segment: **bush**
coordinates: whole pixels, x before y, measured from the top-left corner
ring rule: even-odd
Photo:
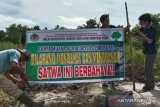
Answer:
[[[160,56],[160,48],[157,53],[157,57],[155,62],[155,66],[154,67],[157,74],[160,75],[160,60],[159,62]]]
[[[142,70],[144,69],[143,65],[144,67],[144,56],[142,52],[142,50],[139,50],[135,48],[133,48],[133,58],[135,69],[136,70]],[[125,47],[125,63],[126,65],[131,64],[131,58],[130,47],[131,46],[127,45]],[[156,73],[156,74],[160,75],[160,60],[159,62],[160,56],[160,48],[157,53],[157,57],[155,63],[154,70]]]
[[[144,63],[144,56],[142,52],[142,50],[134,50],[133,55],[134,60],[133,58],[134,62],[135,68],[139,70],[143,69]]]
[[[142,51],[143,50],[138,50],[134,48],[132,49],[133,53],[133,61],[134,65],[136,68],[136,69],[140,70],[138,69],[143,69],[143,56],[144,58]],[[125,63],[126,65],[131,64],[131,58],[130,47],[131,46],[127,45],[125,47]]]
[[[17,49],[17,48],[21,49],[23,47],[21,46],[20,46],[11,42],[10,42],[6,41],[8,42],[1,42],[0,45],[0,52],[1,50],[10,49]]]

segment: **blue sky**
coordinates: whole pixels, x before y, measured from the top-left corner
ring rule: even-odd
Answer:
[[[48,27],[49,29],[53,29],[55,25],[65,26],[65,27],[69,28],[73,28],[73,29],[80,25],[84,24],[88,19],[95,18],[99,21],[99,17],[103,14],[110,14],[110,20],[111,24],[116,25],[122,25],[126,26],[125,5],[125,1],[128,3],[128,7],[130,24],[133,26],[138,23],[138,18],[141,14],[146,13],[151,13],[155,14],[160,13],[160,0],[108,0],[0,0],[1,7],[0,10],[0,29],[4,30],[9,25],[14,23],[18,24],[27,25],[31,27],[35,25],[40,25],[41,28]]]

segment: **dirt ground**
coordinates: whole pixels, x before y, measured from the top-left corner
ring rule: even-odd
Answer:
[[[32,84],[33,89],[27,92],[35,101],[45,100],[45,107],[160,107],[160,82],[156,82],[156,85],[155,90],[148,92],[143,93],[139,93],[135,91],[132,90],[132,82],[127,81],[115,82],[115,90],[111,89],[109,85],[103,88],[101,83],[95,83],[75,84]],[[25,107],[24,105],[19,103],[19,102],[13,100],[9,107]],[[136,86],[137,91],[138,90],[142,90],[140,89],[145,85],[142,83],[138,83],[137,81]],[[121,98],[121,100],[126,99],[132,99],[131,101],[129,100],[125,101],[120,101]]]

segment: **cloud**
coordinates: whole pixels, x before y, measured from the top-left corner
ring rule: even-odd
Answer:
[[[22,6],[21,1],[17,0],[12,1],[14,0],[5,0],[6,3],[13,6]]]
[[[66,6],[72,6],[73,4],[71,0],[63,0],[63,4]]]
[[[0,15],[7,16],[5,17],[9,16],[13,18],[18,18],[27,19],[32,21],[36,21],[38,25],[43,26],[54,28],[55,25],[65,26],[71,28],[75,28],[80,25],[84,24],[88,19],[95,18],[97,19],[97,22],[99,22],[99,17],[103,14],[110,14],[111,24],[116,25],[126,25],[125,7],[124,3],[127,2],[128,4],[129,20],[131,25],[133,26],[138,23],[138,17],[142,14],[147,12],[155,14],[160,12],[160,10],[159,6],[160,2],[159,0],[155,0],[151,3],[144,0],[138,1],[140,0],[0,0],[1,7],[0,10]],[[7,25],[6,24],[1,22],[0,27],[3,24]],[[141,5],[144,4],[146,5]]]
[[[86,21],[87,20],[83,17],[73,17],[71,18],[63,16],[58,16],[60,20],[62,26],[69,28],[73,28],[71,29],[76,28],[78,27],[76,26],[83,25]]]
[[[16,18],[9,16],[0,15],[0,20],[1,26],[0,27],[8,27],[10,25],[14,23],[16,24],[20,24],[29,26],[33,26],[37,24],[37,23],[29,19],[21,18]],[[5,28],[3,28],[3,29],[4,29]]]
[[[1,3],[5,3],[5,4],[17,6],[21,6],[21,1],[19,0],[0,0]]]
[[[10,15],[15,16],[19,14],[21,12],[17,9],[5,8],[7,9],[0,9],[0,13],[6,15]]]
[[[1,7],[0,10],[0,14],[9,15],[14,15],[15,16],[20,13],[22,6],[21,1],[19,0],[0,0]]]

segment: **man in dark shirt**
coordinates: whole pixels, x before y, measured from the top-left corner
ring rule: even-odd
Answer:
[[[100,28],[118,28],[116,26],[112,25],[110,25],[110,23],[109,14],[105,14],[100,17],[100,21],[102,25]],[[126,26],[124,29],[124,33],[128,32],[128,31],[130,27],[130,25]]]
[[[140,30],[136,34],[142,38],[143,48],[143,52],[145,57],[144,68],[145,84],[145,85],[142,90],[142,91],[146,92],[144,91],[149,91],[154,89],[155,85],[154,80],[154,75],[153,68],[156,57],[156,53],[157,53],[155,42],[156,38],[156,30],[152,25],[151,19],[151,15],[148,13],[144,13],[146,14],[142,14],[139,18],[139,23],[141,26]]]
[[[100,17],[100,21],[102,25],[100,28],[118,28],[116,26],[112,25],[110,25],[110,23],[109,14],[105,14]],[[126,26],[124,29],[124,33],[128,32],[130,27],[130,25]],[[108,87],[107,83],[105,82],[103,82],[102,85],[102,87]],[[109,82],[111,85],[112,89],[114,89],[114,82]]]
[[[143,28],[140,28],[140,31],[144,34],[141,34],[143,38],[143,53],[146,54],[152,54],[157,52],[155,44],[156,34],[156,29],[151,26],[151,27],[147,29]],[[148,42],[144,40],[146,39],[144,38],[145,36],[149,38],[147,39],[152,39],[152,40]]]
[[[110,25],[109,14],[105,14],[100,17],[100,21],[102,25],[100,28],[117,28],[113,25]]]

